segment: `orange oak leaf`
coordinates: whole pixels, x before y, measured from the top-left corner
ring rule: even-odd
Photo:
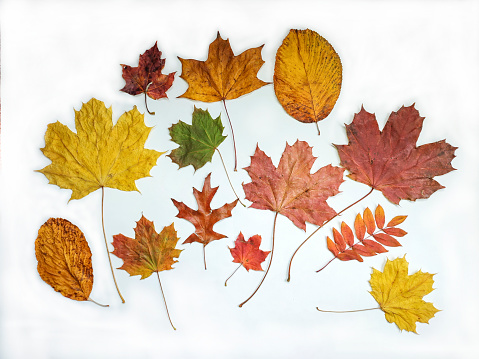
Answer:
[[[392,112],[382,132],[380,131],[374,114],[369,113],[362,108],[360,112],[355,115],[351,124],[346,126],[346,130],[349,141],[348,145],[335,145],[338,151],[342,166],[350,172],[349,177],[354,180],[365,184],[382,192],[385,197],[393,203],[398,204],[403,199],[414,201],[421,198],[427,198],[436,191],[444,187],[434,180],[435,176],[446,174],[454,169],[451,165],[451,161],[455,157],[454,153],[457,148],[450,145],[443,140],[415,147],[422,128],[424,117],[420,117],[419,113],[412,105],[408,107],[402,107],[396,112]]]
[[[174,258],[178,258],[182,250],[175,248],[179,239],[173,223],[170,226],[164,227],[160,233],[156,232],[153,222],[148,220],[142,215],[135,229],[135,238],[131,238],[127,237],[122,234],[114,235],[113,240],[114,251],[111,253],[123,260],[123,265],[118,269],[123,269],[131,275],[129,276],[141,275],[140,279],[144,279],[148,277],[155,271],[158,278],[168,317],[173,329],[177,329],[173,326],[169,314],[159,275],[159,271],[169,270],[173,269],[172,264],[179,262]]]
[[[165,59],[161,59],[161,53],[157,46],[157,42],[155,42],[154,46],[144,52],[139,58],[139,64],[137,68],[122,64],[123,69],[122,76],[126,83],[124,87],[120,90],[132,95],[145,94],[145,104],[146,102],[146,95],[155,100],[162,98],[167,97],[166,92],[172,85],[176,71],[167,75],[161,73],[165,65]]]
[[[205,179],[203,188],[201,192],[193,187],[193,193],[198,205],[198,210],[195,210],[187,206],[182,202],[172,199],[173,203],[177,208],[179,212],[176,217],[185,219],[192,223],[195,227],[195,232],[190,235],[182,244],[189,243],[198,242],[203,244],[203,254],[204,252],[204,247],[212,241],[221,239],[226,237],[225,235],[218,233],[213,230],[213,226],[219,221],[232,215],[231,212],[236,205],[238,200],[232,202],[215,209],[211,209],[211,202],[219,187],[212,188],[210,183],[211,179],[211,172]],[[206,268],[206,259],[205,261],[205,270]]]
[[[262,271],[261,263],[264,262],[270,251],[264,251],[259,249],[261,242],[261,235],[255,235],[251,237],[246,241],[245,240],[243,234],[240,232],[235,242],[235,247],[229,249],[234,259],[233,260],[234,263],[240,263],[248,272],[250,269],[258,271]]]
[[[298,141],[291,146],[287,144],[277,168],[274,166],[270,157],[257,147],[255,153],[251,158],[251,165],[245,168],[253,182],[243,184],[246,198],[254,203],[249,207],[265,210],[270,210],[282,214],[288,218],[299,228],[306,230],[305,221],[319,226],[337,214],[326,202],[328,198],[339,193],[338,189],[343,180],[344,169],[328,165],[321,168],[311,175],[311,169],[316,159],[312,154],[312,148],[305,141]]]

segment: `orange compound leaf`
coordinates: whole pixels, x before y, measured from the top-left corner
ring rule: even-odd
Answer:
[[[348,246],[353,246],[354,242],[354,235],[350,227],[343,221],[341,224],[341,233],[345,241]]]
[[[391,221],[388,222],[387,227],[394,227],[402,223],[408,217],[404,215],[402,216],[398,216],[394,217]]]
[[[364,238],[366,231],[365,223],[364,222],[360,214],[358,214],[355,219],[354,226],[357,239],[361,240]]]
[[[375,218],[376,224],[379,229],[381,229],[384,227],[385,221],[385,214],[383,209],[382,206],[378,205],[376,208],[375,213]]]
[[[262,271],[261,263],[263,263],[270,252],[271,251],[264,251],[259,249],[261,242],[261,236],[255,235],[249,238],[249,240],[245,241],[243,234],[240,232],[235,242],[235,247],[229,249],[234,259],[233,260],[234,263],[240,263],[248,272],[250,269],[258,271]]]
[[[257,147],[255,153],[251,158],[251,165],[245,168],[253,182],[243,184],[246,198],[253,203],[250,207],[265,210],[269,210],[282,214],[288,218],[299,228],[306,230],[306,221],[319,226],[337,214],[327,203],[328,198],[339,193],[339,187],[343,180],[343,169],[329,165],[323,167],[313,173],[310,172],[316,158],[312,154],[312,149],[307,142],[297,140],[292,146],[287,144],[279,163],[278,168],[274,166],[270,157]]]
[[[454,170],[451,164],[456,148],[448,144],[444,140],[415,147],[420,134],[424,118],[420,116],[418,111],[413,106],[407,107],[402,107],[396,112],[391,113],[387,122],[381,132],[374,114],[369,113],[362,108],[360,112],[355,115],[352,123],[346,126],[346,130],[349,141],[348,145],[336,145],[342,166],[350,172],[349,177],[354,180],[365,184],[374,189],[381,191],[386,198],[393,203],[398,204],[402,199],[412,201],[423,198],[427,198],[435,192],[444,187],[432,178]]]
[[[232,209],[237,205],[238,199],[232,202],[215,209],[211,209],[211,202],[219,187],[212,188],[210,183],[211,177],[211,172],[205,179],[203,188],[201,192],[193,187],[193,193],[198,205],[198,210],[194,210],[183,203],[172,199],[173,203],[177,208],[179,212],[176,217],[185,219],[192,223],[195,227],[195,232],[190,235],[182,244],[197,242],[203,244],[203,248],[212,241],[221,239],[226,237],[225,235],[218,233],[213,230],[214,225],[221,220],[232,216],[231,215]],[[205,262],[205,270],[206,268],[206,260]]]

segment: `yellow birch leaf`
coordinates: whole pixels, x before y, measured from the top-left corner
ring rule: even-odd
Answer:
[[[82,301],[90,300],[89,296],[91,292],[93,283],[93,272],[91,260],[92,255],[90,249],[82,231],[76,226],[67,220],[60,218],[51,218],[41,226],[39,230],[37,239],[35,241],[35,252],[38,263],[37,268],[40,277],[56,291],[73,300]]]
[[[47,177],[50,183],[72,191],[71,199],[79,199],[100,188],[105,187],[114,188],[125,191],[138,191],[134,180],[149,176],[150,169],[155,165],[159,156],[164,153],[143,148],[151,129],[144,124],[144,115],[139,112],[136,107],[122,115],[114,126],[112,122],[112,111],[111,107],[107,109],[103,102],[92,98],[89,102],[83,105],[80,111],[75,111],[75,120],[76,134],[67,127],[59,122],[49,124],[45,136],[45,148],[41,149],[44,155],[50,159],[52,163],[39,171]]]
[[[342,67],[340,57],[328,41],[312,30],[296,30],[292,29],[283,41],[277,52],[273,80],[276,97],[286,112],[298,121],[308,123],[321,121],[331,112],[339,96],[342,82]]]
[[[373,269],[371,276],[370,282],[372,290],[370,293],[379,304],[381,309],[385,312],[386,320],[391,323],[396,323],[400,330],[406,330],[416,333],[416,322],[427,323],[438,311],[432,304],[423,300],[422,297],[430,293],[433,289],[433,274],[425,273],[420,270],[412,275],[408,275],[408,263],[405,258],[398,258],[392,261],[387,261],[383,272]]]

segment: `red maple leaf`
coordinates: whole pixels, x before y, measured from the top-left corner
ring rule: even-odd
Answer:
[[[132,95],[137,95],[143,93],[151,98],[156,100],[165,97],[167,97],[166,92],[172,85],[176,71],[167,75],[161,73],[161,72],[165,65],[165,59],[160,58],[162,53],[158,49],[156,41],[154,46],[140,55],[138,68],[122,64],[123,70],[122,76],[126,83],[124,87],[120,90]]]
[[[198,210],[194,210],[183,203],[172,199],[173,203],[179,211],[176,217],[185,219],[191,222],[195,227],[195,232],[190,235],[182,244],[189,243],[198,242],[203,244],[203,248],[209,243],[226,237],[225,235],[215,232],[213,229],[214,224],[223,219],[232,216],[231,211],[237,205],[238,200],[225,204],[219,208],[212,210],[210,205],[212,200],[218,189],[218,187],[212,188],[210,184],[211,172],[205,179],[203,188],[201,192],[194,188],[193,189],[193,193],[196,199],[198,206]],[[205,270],[206,268],[206,260],[205,262]]]
[[[338,187],[343,181],[343,175],[344,169],[328,165],[321,168],[313,174],[310,173],[312,166],[316,159],[312,154],[312,148],[306,142],[298,140],[292,147],[287,144],[277,168],[273,164],[271,158],[257,147],[255,153],[251,158],[251,165],[245,169],[253,181],[243,185],[245,193],[247,199],[254,203],[249,207],[268,210],[283,214],[288,218],[298,227],[305,231],[307,222],[317,225],[321,225],[337,213],[325,201],[330,197],[339,193]]]
[[[413,201],[420,198],[427,198],[436,191],[444,187],[434,180],[434,176],[445,174],[455,169],[451,166],[451,161],[455,157],[454,153],[457,148],[450,145],[444,140],[415,147],[422,128],[424,117],[420,117],[419,113],[413,106],[407,107],[401,107],[398,111],[391,114],[382,132],[380,131],[374,114],[369,113],[362,108],[360,112],[354,116],[353,122],[345,127],[349,141],[348,145],[335,145],[338,151],[342,166],[350,172],[349,177],[354,180],[365,184],[382,192],[387,199],[396,204],[402,199]]]
[[[229,248],[232,256],[234,257],[233,263],[240,263],[248,272],[250,269],[258,271],[262,271],[261,263],[264,262],[270,251],[264,251],[259,249],[261,242],[261,235],[255,235],[250,237],[248,241],[245,241],[243,234],[240,232],[235,242],[235,248]]]

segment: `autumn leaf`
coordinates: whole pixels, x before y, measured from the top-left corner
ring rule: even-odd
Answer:
[[[263,45],[256,48],[252,48],[245,51],[239,55],[235,56],[232,50],[228,39],[223,41],[218,31],[217,38],[209,45],[208,57],[206,61],[179,58],[182,65],[182,73],[180,77],[188,83],[188,88],[185,93],[178,97],[205,102],[212,102],[223,101],[226,110],[226,105],[225,100],[235,99],[250,92],[269,84],[257,78],[257,73],[264,63],[261,56],[261,52]],[[227,110],[226,112],[231,126],[233,143],[235,150],[235,171],[237,167],[236,148],[234,134]]]
[[[349,177],[354,180],[365,184],[382,192],[385,197],[393,203],[398,204],[403,199],[414,201],[423,198],[427,198],[436,191],[444,187],[434,180],[434,176],[443,175],[455,169],[450,165],[457,148],[447,144],[444,140],[415,147],[422,128],[423,119],[413,105],[409,107],[403,107],[397,112],[392,112],[382,132],[380,131],[374,114],[369,113],[362,108],[360,112],[354,116],[352,123],[345,126],[349,141],[348,145],[335,145],[338,151],[342,166],[350,172]]]
[[[197,242],[203,244],[203,249],[205,268],[206,270],[205,246],[214,240],[218,240],[226,237],[225,235],[218,233],[213,230],[213,226],[218,222],[223,219],[230,217],[232,209],[236,206],[238,199],[232,202],[215,209],[211,209],[211,202],[219,187],[212,188],[210,184],[211,176],[211,172],[205,179],[202,191],[193,188],[193,193],[198,205],[198,210],[194,210],[183,203],[172,199],[173,203],[177,208],[179,212],[176,217],[185,219],[192,223],[195,228],[195,232],[190,235],[182,244]]]
[[[149,176],[150,169],[155,165],[159,156],[164,153],[143,148],[151,129],[144,124],[144,116],[135,107],[122,115],[114,126],[112,122],[112,110],[106,108],[103,102],[92,98],[89,102],[83,105],[80,111],[75,111],[75,118],[76,134],[67,127],[59,122],[49,124],[45,136],[45,148],[41,149],[44,155],[50,159],[52,163],[39,171],[47,177],[50,183],[65,189],[72,189],[71,199],[80,199],[100,188],[108,187],[126,191],[138,191],[134,180]]]
[[[167,156],[171,158],[174,163],[178,164],[180,168],[191,165],[197,170],[202,167],[208,162],[210,162],[215,151],[219,145],[223,142],[226,137],[222,135],[224,129],[219,115],[216,119],[213,119],[207,110],[199,109],[195,107],[193,112],[191,125],[181,121],[171,126],[169,131],[172,141],[180,145],[180,147],[174,150]]]
[[[79,301],[91,301],[90,296],[93,284],[93,272],[91,258],[92,254],[83,233],[79,228],[67,220],[60,218],[51,218],[40,227],[35,243],[35,252],[38,263],[37,268],[40,277],[56,291],[68,298]]]
[[[309,123],[313,122],[318,123],[330,114],[339,96],[342,82],[342,64],[339,56],[328,41],[314,31],[308,30],[291,30],[276,53],[276,57],[273,81],[276,97],[286,112],[298,121]]]
[[[298,227],[305,230],[306,226],[305,221],[319,226],[337,213],[325,202],[328,198],[339,193],[339,187],[343,180],[343,169],[329,165],[323,167],[311,174],[311,169],[316,159],[312,154],[312,148],[305,141],[298,141],[291,146],[287,144],[280,161],[278,167],[273,166],[272,159],[257,147],[255,153],[251,158],[251,165],[245,168],[253,182],[243,184],[247,199],[254,203],[249,207],[265,210],[269,210],[282,214],[288,218]]]
[[[172,264],[179,262],[174,258],[178,258],[182,250],[175,248],[179,239],[173,223],[170,226],[166,227],[159,233],[155,232],[154,224],[142,215],[135,229],[135,238],[131,238],[127,237],[122,234],[114,235],[113,240],[114,251],[111,253],[123,260],[123,265],[119,268],[128,272],[131,276],[140,275],[142,280],[148,277],[154,272],[156,273],[160,282],[159,272],[173,269]],[[176,329],[171,322],[167,306],[168,317],[173,328]],[[165,297],[160,283],[160,287],[164,300]]]
[[[162,98],[167,97],[166,92],[172,85],[176,71],[167,75],[161,73],[165,65],[165,59],[160,58],[162,54],[157,47],[157,42],[155,42],[154,46],[144,52],[139,58],[139,64],[137,68],[122,64],[123,71],[122,76],[126,83],[125,86],[120,90],[131,95],[145,94],[145,106],[146,104],[146,95],[155,100]],[[151,114],[155,114],[150,112],[147,107],[147,111]]]
[[[432,304],[423,300],[423,297],[433,291],[433,274],[425,273],[420,270],[412,275],[408,275],[408,263],[405,258],[398,258],[392,261],[388,260],[385,265],[383,273],[373,268],[370,281],[372,290],[370,293],[379,304],[381,309],[385,314],[386,320],[391,323],[396,323],[400,330],[410,331],[416,333],[416,322],[427,323],[438,311]]]

